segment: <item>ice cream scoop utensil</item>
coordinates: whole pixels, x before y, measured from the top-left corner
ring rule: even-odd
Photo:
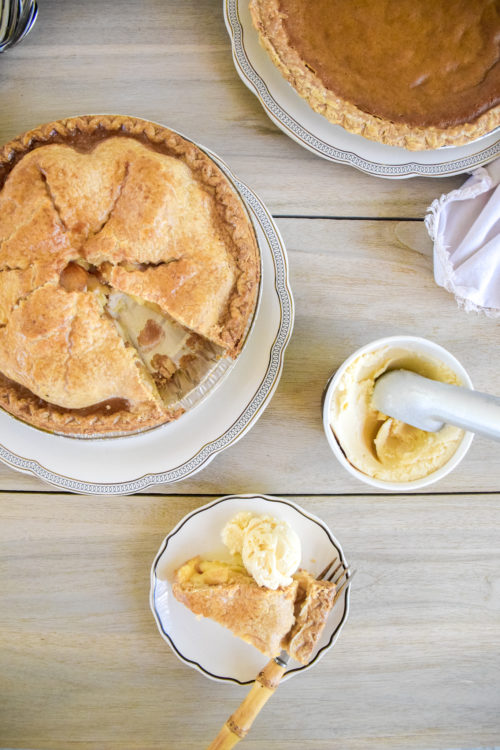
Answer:
[[[477,433],[500,442],[500,398],[463,387],[448,384],[433,380],[407,370],[394,370],[383,374],[377,379],[372,397],[372,402],[376,409],[386,415],[428,432],[435,432],[441,429],[445,423],[460,427],[467,431]]]
[[[207,750],[229,750],[246,736],[259,712],[277,688],[288,664],[289,656],[285,650],[278,657],[271,659],[257,677],[250,691],[237,709],[228,719],[213,742],[208,746]],[[355,571],[349,573],[349,567],[344,568],[343,563],[336,558],[322,572],[317,578],[334,582],[337,587],[334,599],[334,606],[342,593],[350,584]]]

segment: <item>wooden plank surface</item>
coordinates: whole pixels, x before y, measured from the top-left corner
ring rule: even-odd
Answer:
[[[410,334],[427,337],[448,348],[467,367],[476,388],[500,394],[500,374],[494,352],[498,351],[498,323],[493,319],[459,310],[453,297],[434,283],[432,272],[431,243],[421,221],[377,221],[282,219],[277,221],[289,252],[291,282],[296,304],[295,328],[285,359],[284,372],[276,394],[261,418],[248,434],[212,462],[203,472],[175,485],[155,487],[155,492],[178,493],[227,493],[260,491],[275,493],[365,493],[371,490],[350,475],[340,466],[328,447],[322,428],[321,397],[328,379],[345,358],[365,343],[387,335]],[[429,491],[496,491],[500,485],[500,466],[497,443],[476,436],[468,455],[455,471]],[[42,482],[0,464],[0,489],[49,489]]]
[[[243,747],[276,750],[360,750],[366,748],[428,750],[493,746],[499,737],[500,656],[499,495],[438,495],[421,497],[294,497],[301,506],[324,519],[343,545],[348,561],[358,572],[352,588],[350,617],[336,645],[314,668],[282,685],[258,719]],[[0,747],[64,750],[97,748],[194,750],[206,746],[247,690],[213,682],[181,663],[158,634],[148,603],[150,566],[165,534],[186,514],[211,498],[160,497],[98,498],[49,495],[0,495],[0,562],[3,602],[0,611]]]
[[[260,104],[235,73],[219,0],[110,0],[39,0],[40,14],[34,30],[22,44],[0,56],[0,143],[43,122],[79,113],[116,111],[168,124],[216,152],[269,205],[287,244],[297,319],[280,385],[268,409],[250,433],[190,480],[132,498],[95,498],[56,494],[40,481],[0,466],[0,747],[39,750],[193,750],[205,747],[246,693],[244,689],[213,683],[179,661],[158,634],[148,603],[149,568],[163,537],[186,513],[220,494],[256,491],[290,497],[329,523],[358,574],[353,585],[350,617],[335,648],[311,670],[281,686],[242,746],[252,750],[468,750],[500,747],[500,590],[499,586],[500,466],[496,444],[476,438],[467,457],[451,475],[419,496],[379,495],[347,475],[330,453],[321,429],[321,396],[328,377],[355,348],[378,337],[400,332],[426,336],[449,348],[468,369],[476,388],[499,393],[497,321],[459,311],[452,296],[433,283],[431,244],[421,220],[432,199],[462,184],[464,177],[394,181],[372,178],[345,166],[333,165],[295,145],[268,120]]]

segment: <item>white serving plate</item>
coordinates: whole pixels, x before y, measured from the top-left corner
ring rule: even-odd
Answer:
[[[112,438],[80,439],[54,435],[34,428],[0,410],[0,459],[15,469],[32,474],[61,489],[87,494],[130,494],[154,485],[174,482],[192,475],[209,463],[215,455],[240,439],[255,423],[267,405],[279,382],[283,365],[283,356],[293,328],[294,306],[288,279],[288,263],[284,245],[278,230],[265,206],[251,190],[234,176],[224,162],[210,151],[197,144],[224,172],[247,208],[255,229],[261,256],[261,278],[260,301],[243,350],[234,365],[224,377],[216,389],[176,421],[138,435]]]
[[[302,546],[302,567],[317,575],[334,559],[339,559],[347,567],[342,548],[324,522],[290,501],[264,495],[235,495],[220,498],[188,514],[165,538],[153,563],[151,573],[150,605],[162,636],[181,660],[211,679],[242,684],[252,683],[269,658],[219,624],[207,618],[198,618],[172,595],[171,586],[175,569],[197,553],[206,558],[229,560],[229,555],[220,538],[222,527],[237,513],[249,510],[258,514],[268,514],[288,522],[299,536]],[[349,586],[341,595],[330,615],[316,650],[309,664],[304,666],[291,659],[282,680],[313,667],[334,644],[348,615],[349,605]]]
[[[291,138],[317,155],[333,162],[348,164],[366,173],[387,178],[406,178],[416,176],[446,176],[467,172],[481,165],[485,165],[500,155],[500,129],[464,146],[424,151],[411,151],[378,143],[348,132],[341,127],[333,124],[312,109],[283,77],[259,43],[258,35],[252,24],[248,0],[223,0],[226,25],[231,39],[233,58],[236,69],[242,80],[260,101],[270,119]]]

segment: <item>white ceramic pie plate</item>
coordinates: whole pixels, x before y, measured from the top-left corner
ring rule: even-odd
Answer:
[[[261,255],[262,274],[259,306],[242,353],[215,390],[178,420],[139,435],[106,439],[77,439],[54,435],[35,429],[0,410],[0,459],[14,468],[32,474],[61,489],[87,494],[130,494],[154,485],[178,481],[199,471],[217,454],[241,438],[263,412],[276,388],[282,371],[284,352],[292,332],[294,312],[293,300],[288,280],[288,265],[285,248],[278,230],[265,206],[247,186],[234,177],[227,166],[210,151],[199,146],[214,160],[232,183],[246,206],[254,226]]]
[[[348,164],[366,173],[387,178],[404,178],[422,175],[440,177],[466,172],[491,161],[500,155],[500,129],[464,146],[425,151],[410,151],[377,143],[346,131],[312,110],[283,77],[260,44],[257,33],[252,24],[247,0],[223,0],[226,25],[231,39],[233,58],[237,72],[248,87],[258,98],[271,120],[289,136],[301,145],[322,157],[333,162]]]
[[[198,554],[207,558],[229,560],[229,555],[220,538],[222,527],[237,513],[246,509],[258,514],[268,514],[287,521],[298,534],[302,547],[301,567],[317,575],[334,559],[339,559],[347,566],[341,546],[324,522],[288,500],[262,495],[238,495],[223,497],[188,514],[165,538],[152,566],[150,602],[160,633],[180,659],[211,679],[242,684],[250,684],[269,659],[252,646],[244,642],[218,623],[206,618],[198,618],[172,595],[171,586],[175,569],[188,559]],[[340,597],[330,615],[317,648],[309,664],[305,666],[291,660],[283,680],[310,668],[333,646],[348,615],[349,605],[349,588]]]

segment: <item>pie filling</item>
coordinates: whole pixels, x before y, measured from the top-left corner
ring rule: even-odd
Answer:
[[[243,580],[251,585],[255,583],[242,564],[202,559],[199,556],[188,561],[177,571],[177,579],[180,584],[190,583],[198,587],[206,587],[237,583]]]
[[[182,409],[182,400],[201,383],[225,353],[224,349],[181,325],[155,305],[139,298],[117,291],[101,280],[99,269],[83,260],[76,260],[69,263],[61,272],[59,280],[60,287],[68,292],[91,292],[98,302],[102,312],[102,317],[111,319],[126,348],[132,347],[137,353],[144,377],[151,381],[152,388],[168,410]],[[34,400],[39,408],[47,407],[54,408],[61,414],[80,416],[110,416],[124,411],[133,412],[134,406],[125,398],[115,396],[81,408],[68,408],[40,397],[24,386],[0,373],[0,384],[13,390],[20,398]]]
[[[159,306],[135,296],[117,291],[102,278],[101,269],[82,258],[68,262],[59,275],[59,287],[67,292],[90,292],[98,302],[103,318],[111,319],[126,347],[132,347],[137,353],[146,378],[151,380],[152,387],[167,409],[182,409],[182,401],[209,373],[225,353],[225,349],[183,326],[162,310]],[[109,416],[124,411],[133,411],[133,405],[125,398],[115,396],[81,408],[68,408],[33,394],[29,389],[0,373],[0,383],[11,388],[22,398],[34,398],[39,408],[45,406],[57,409],[58,413],[79,416]],[[127,270],[143,270],[151,264],[129,264]]]
[[[233,562],[203,559],[198,556],[187,561],[175,571],[175,578],[172,588],[173,596],[198,616],[209,617],[268,655],[274,656],[284,649],[299,662],[307,664],[318,644],[330,612],[335,602],[336,587],[334,583],[314,579],[306,570],[298,569],[289,585],[272,589],[259,585],[240,562],[240,557],[236,555]]]
[[[224,352],[222,348],[185,328],[153,304],[122,292],[110,291],[106,309],[114,320],[118,331],[125,341],[135,348],[152,378],[165,404],[169,407],[178,403],[207,375]]]
[[[61,273],[59,279],[60,286],[68,292],[91,292],[99,302],[103,315],[112,319],[117,331],[127,347],[131,346],[135,349],[147,374],[151,378],[166,408],[178,408],[183,398],[205,378],[225,352],[223,348],[188,329],[177,322],[157,305],[132,295],[117,291],[102,279],[100,269],[82,258],[69,262]],[[115,397],[80,409],[66,409],[54,403],[62,412],[79,414],[83,416],[95,413],[110,414],[123,410],[130,410],[131,406],[127,400],[119,397]],[[127,264],[129,270],[144,270],[144,264]]]

